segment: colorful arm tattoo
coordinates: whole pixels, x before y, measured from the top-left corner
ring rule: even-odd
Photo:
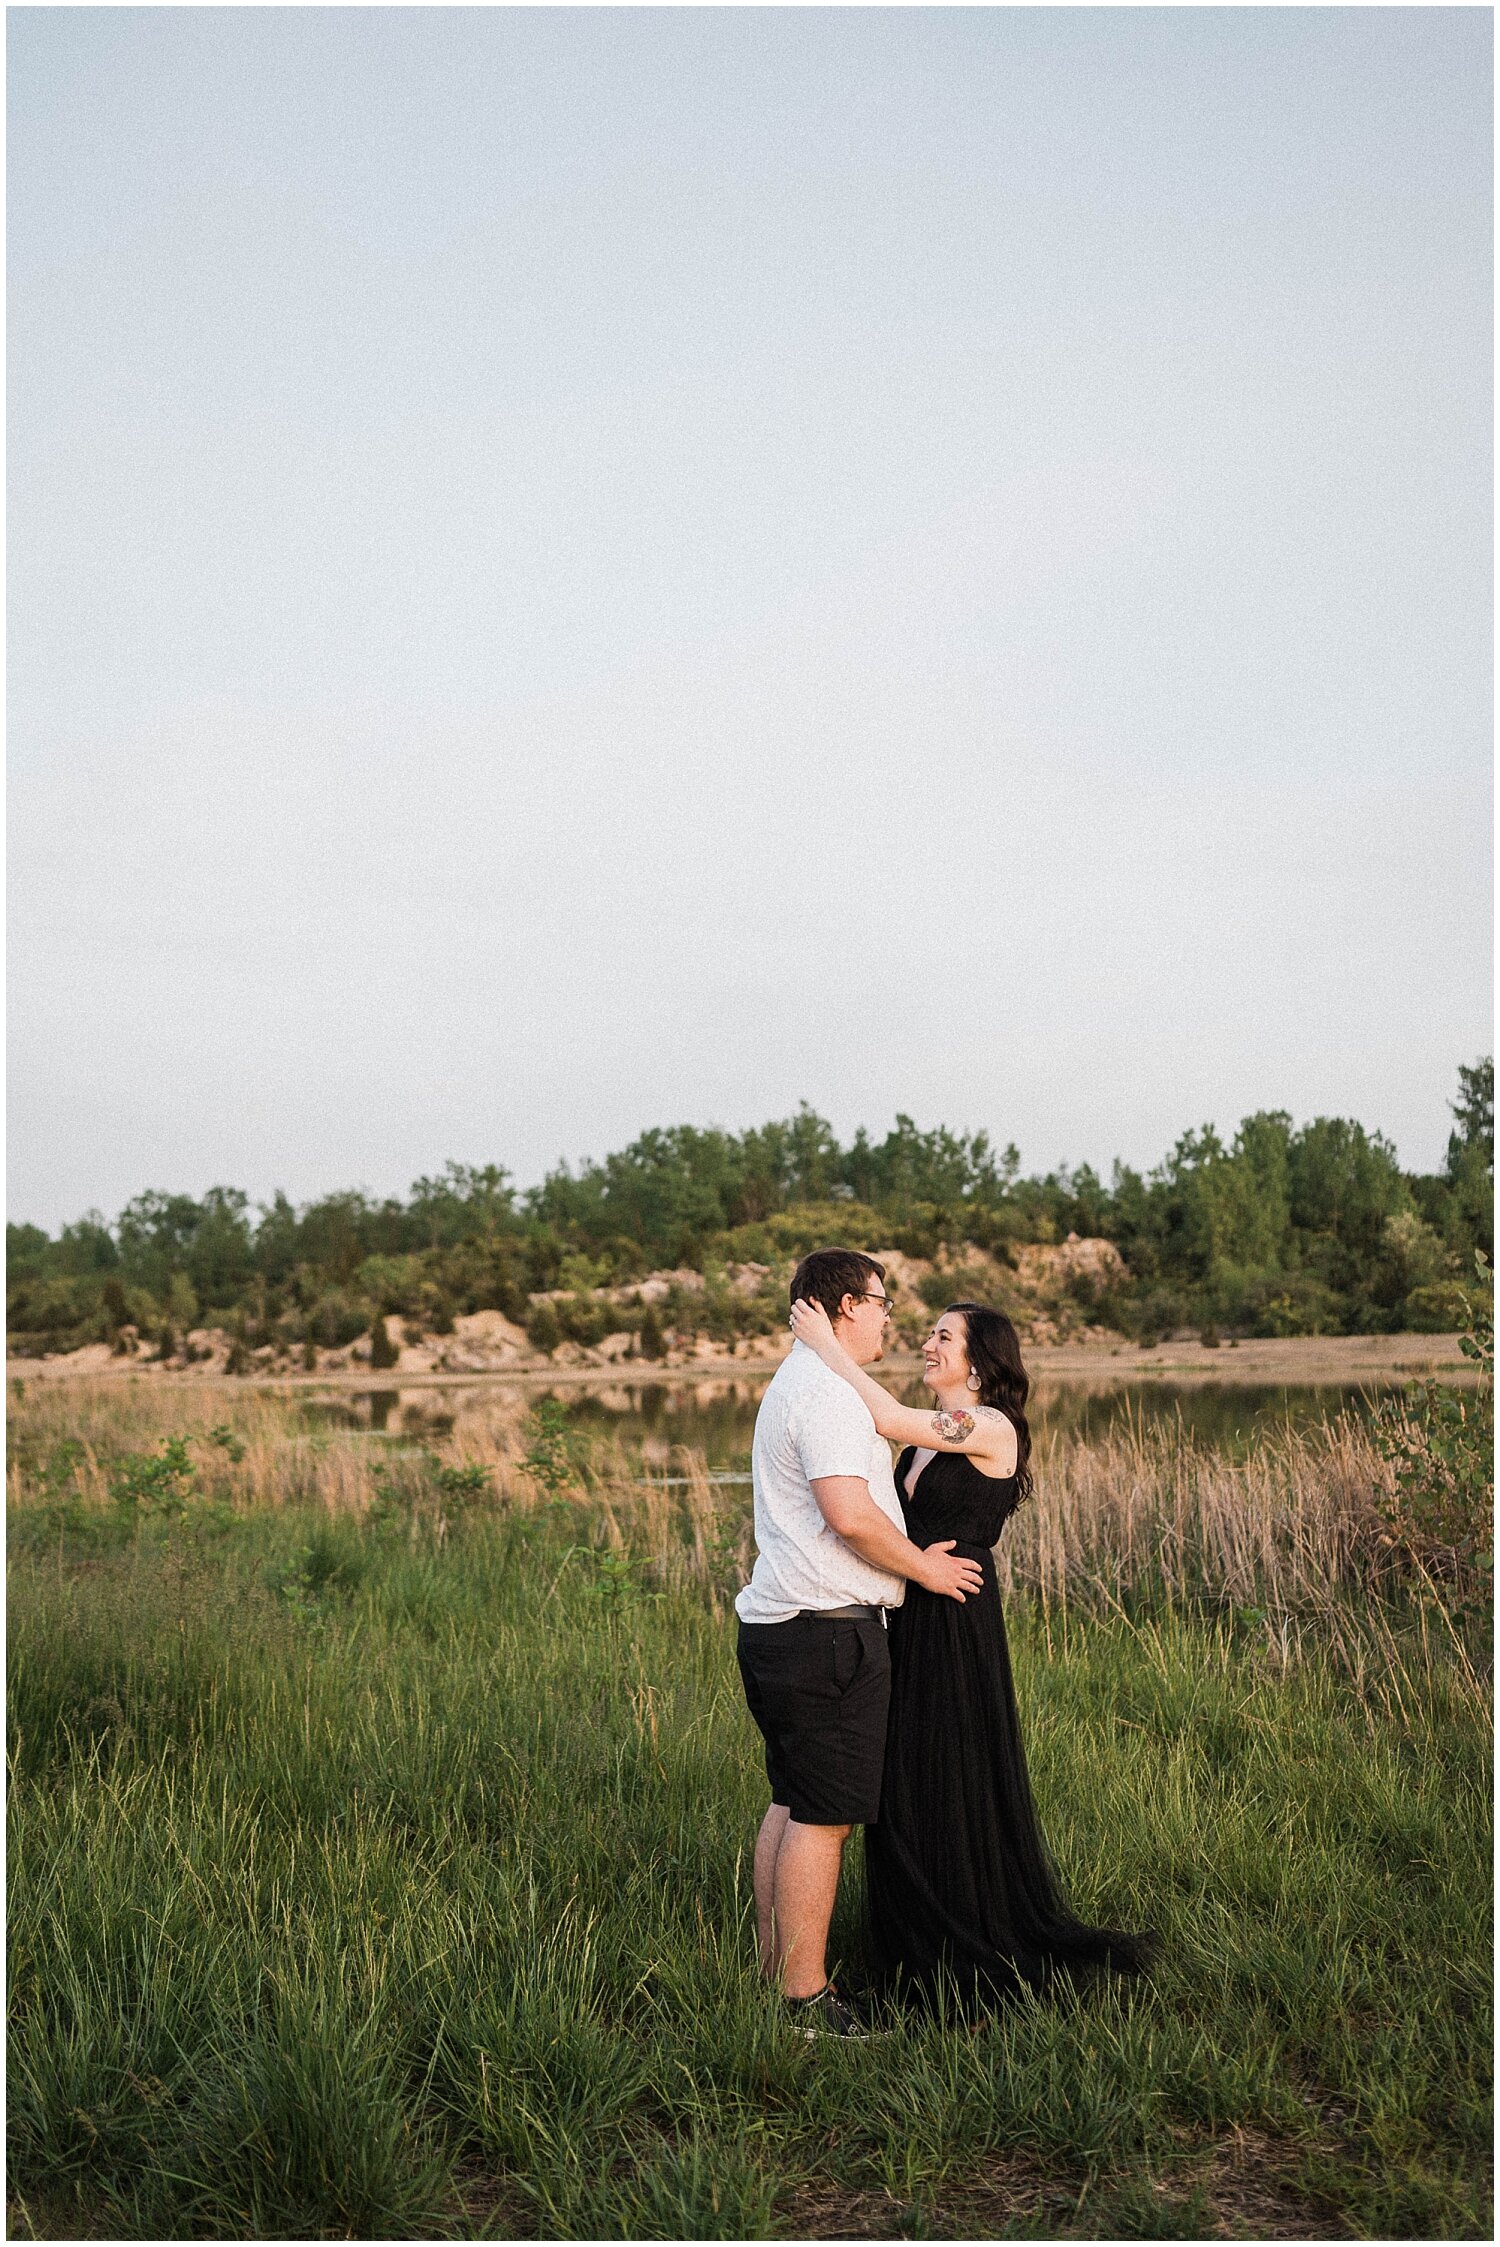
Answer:
[[[949,1442],[962,1442],[973,1433],[976,1423],[973,1415],[966,1411],[961,1410],[955,1413],[940,1411],[933,1415],[933,1423],[940,1436]]]

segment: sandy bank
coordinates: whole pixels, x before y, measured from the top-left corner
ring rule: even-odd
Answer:
[[[1194,1338],[1146,1348],[1127,1343],[1029,1347],[1025,1354],[1028,1369],[1036,1382],[1101,1384],[1147,1380],[1227,1385],[1354,1386],[1438,1376],[1467,1383],[1477,1377],[1454,1336],[1426,1334],[1246,1340],[1210,1348]],[[534,1390],[719,1382],[762,1384],[774,1370],[781,1349],[739,1354],[715,1351],[659,1362],[629,1357],[610,1364],[532,1362],[462,1369],[413,1363],[419,1353],[403,1351],[397,1367],[375,1371],[366,1363],[302,1372],[258,1369],[231,1377],[211,1367],[176,1369],[112,1356],[102,1346],[56,1358],[9,1361],[10,1379],[47,1380],[73,1377],[228,1382],[237,1387],[358,1391],[485,1386]],[[906,1352],[887,1355],[878,1371],[908,1380],[921,1374],[921,1357]]]

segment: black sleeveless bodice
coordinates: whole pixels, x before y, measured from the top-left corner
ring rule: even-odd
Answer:
[[[1017,1478],[988,1478],[963,1454],[937,1453],[926,1463],[910,1497],[905,1486],[915,1453],[906,1450],[894,1475],[910,1538],[923,1547],[951,1538],[957,1553],[979,1560],[984,1578],[979,1592],[959,1602],[908,1583],[903,1605],[891,1615],[892,1694],[880,1818],[866,1833],[868,1928],[873,1966],[886,1982],[929,1992],[946,1982],[974,2002],[1045,1984],[1058,1967],[1107,1964],[1132,1972],[1145,1962],[1145,1939],[1081,1923],[1068,1909],[1046,1851],[1029,1787],[992,1550],[1020,1499]]]
[[[1018,1478],[987,1477],[963,1453],[936,1453],[930,1458],[916,1481],[914,1495],[908,1498],[906,1484],[915,1453],[909,1450],[902,1453],[895,1476],[909,1537],[922,1547],[951,1537],[962,1547],[975,1547],[987,1557],[998,1542],[1004,1525],[1018,1504]]]

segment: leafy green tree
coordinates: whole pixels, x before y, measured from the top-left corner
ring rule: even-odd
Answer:
[[[496,1165],[472,1166],[450,1161],[438,1177],[421,1177],[412,1185],[408,1205],[409,1222],[423,1247],[446,1247],[516,1229],[515,1191],[506,1170]]]
[[[356,1339],[367,1329],[368,1313],[359,1303],[339,1290],[330,1290],[317,1301],[308,1320],[308,1330],[322,1347],[330,1349],[342,1347]]]
[[[1387,1219],[1406,1205],[1408,1198],[1393,1146],[1379,1133],[1368,1133],[1359,1123],[1340,1118],[1318,1118],[1291,1137],[1288,1149],[1287,1179],[1290,1214],[1294,1223],[1307,1233],[1331,1239],[1352,1250],[1377,1247]]]
[[[1467,1155],[1474,1149],[1479,1152],[1489,1173],[1493,1178],[1494,1158],[1493,1085],[1494,1073],[1493,1057],[1484,1057],[1472,1067],[1459,1066],[1459,1096],[1452,1108],[1458,1127],[1449,1139],[1447,1165],[1450,1178],[1456,1176]]]
[[[393,1255],[378,1254],[365,1258],[352,1276],[351,1288],[386,1313],[415,1313],[420,1310],[429,1266],[420,1254]]]
[[[1447,1165],[1432,1177],[1402,1177],[1388,1142],[1347,1119],[1319,1118],[1297,1131],[1282,1110],[1246,1116],[1228,1143],[1211,1124],[1186,1133],[1149,1177],[1116,1163],[1107,1185],[1088,1164],[1023,1178],[1014,1145],[997,1154],[987,1133],[921,1128],[904,1112],[878,1142],[861,1128],[846,1149],[812,1107],[741,1133],[684,1125],[647,1132],[601,1161],[561,1167],[519,1197],[503,1167],[454,1163],[414,1182],[406,1202],[340,1191],[297,1208],[280,1192],[252,1218],[243,1192],[216,1186],[201,1198],[150,1191],[127,1205],[113,1229],[93,1211],[53,1239],[34,1225],[9,1228],[11,1331],[57,1349],[136,1323],[145,1334],[205,1316],[236,1325],[243,1349],[312,1332],[328,1347],[353,1339],[377,1312],[415,1317],[444,1332],[459,1313],[492,1308],[526,1323],[536,1294],[572,1285],[565,1315],[541,1318],[582,1338],[616,1315],[592,1291],[657,1266],[749,1260],[778,1266],[830,1241],[928,1256],[967,1242],[1007,1259],[1019,1242],[1056,1242],[1071,1232],[1114,1240],[1128,1268],[1100,1315],[1141,1334],[1213,1324],[1232,1332],[1297,1333],[1440,1323],[1453,1310],[1452,1281],[1477,1248],[1493,1253],[1493,1063],[1488,1059],[1461,1070]],[[737,1300],[693,1300],[712,1325],[738,1329]],[[131,1313],[103,1293],[110,1277]]]
[[[1451,1245],[1465,1260],[1477,1247],[1491,1260],[1494,1253],[1494,1177],[1493,1060],[1487,1056],[1471,1068],[1461,1067],[1459,1097],[1452,1107],[1458,1129],[1450,1136],[1442,1185],[1446,1189],[1441,1208],[1431,1213]]]
[[[232,1303],[255,1278],[252,1234],[247,1195],[235,1188],[213,1187],[201,1198],[199,1219],[190,1241],[185,1266],[187,1276],[202,1302],[217,1305]]]
[[[253,1241],[253,1255],[256,1268],[272,1286],[281,1286],[290,1280],[299,1263],[304,1261],[299,1216],[285,1193],[278,1190],[269,1205],[261,1205]]]
[[[566,1164],[550,1174],[528,1200],[529,1212],[580,1246],[590,1246],[622,1232],[638,1240],[652,1259],[675,1263],[730,1223],[737,1177],[735,1149],[727,1134],[681,1126],[646,1132],[624,1150],[597,1164],[586,1164],[576,1178]]]
[[[41,1228],[31,1224],[8,1223],[6,1229],[6,1255],[8,1276],[12,1282],[27,1278],[40,1276],[54,1267],[56,1250],[50,1236]]]
[[[173,1272],[185,1272],[201,1303],[226,1307],[236,1302],[250,1279],[254,1266],[247,1197],[238,1188],[214,1187],[199,1202],[189,1196],[150,1191],[135,1198],[121,1214],[117,1227],[119,1259],[126,1278],[164,1300]]]
[[[845,1170],[845,1181],[856,1196],[882,1208],[920,1203],[955,1212],[975,1202],[993,1206],[1004,1197],[1007,1181],[1002,1163],[997,1163],[988,1133],[957,1134],[942,1126],[923,1132],[909,1115],[898,1113],[894,1127],[879,1145],[873,1146],[861,1136]]]
[[[385,1318],[377,1315],[370,1328],[371,1340],[370,1362],[372,1369],[386,1370],[396,1365],[400,1354],[399,1347],[389,1333]]]
[[[325,1196],[301,1209],[296,1225],[296,1256],[337,1286],[347,1285],[366,1256],[380,1249],[375,1208],[364,1194],[357,1191],[344,1191]]]
[[[79,1275],[116,1270],[120,1263],[119,1249],[99,1211],[90,1211],[77,1223],[63,1226],[59,1239],[56,1268]]]

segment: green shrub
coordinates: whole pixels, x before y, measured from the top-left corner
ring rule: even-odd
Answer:
[[[248,1371],[250,1360],[244,1312],[235,1313],[230,1322],[230,1346],[225,1365],[225,1373],[234,1377]]]
[[[541,1397],[527,1419],[528,1447],[521,1457],[521,1465],[553,1500],[585,1488],[590,1476],[590,1449],[587,1437],[575,1427],[564,1406],[554,1398]]]
[[[1258,1337],[1279,1339],[1341,1331],[1345,1324],[1340,1303],[1332,1289],[1314,1275],[1299,1273],[1280,1278],[1270,1293],[1261,1296],[1254,1309],[1252,1330]]]
[[[401,1350],[388,1331],[384,1317],[377,1316],[370,1329],[371,1339],[370,1362],[373,1369],[386,1370],[396,1366]]]
[[[1144,1294],[1136,1308],[1133,1332],[1143,1343],[1150,1345],[1169,1339],[1179,1328],[1192,1323],[1191,1307],[1187,1298],[1174,1290],[1157,1287]]]
[[[576,1293],[585,1293],[608,1285],[614,1276],[611,1262],[604,1257],[593,1258],[577,1253],[570,1253],[563,1257],[560,1264],[557,1284]]]
[[[358,1305],[342,1292],[332,1291],[320,1297],[309,1318],[309,1331],[318,1344],[325,1348],[340,1348],[355,1340],[368,1329],[369,1317],[368,1310]]]
[[[367,1301],[378,1305],[384,1314],[414,1312],[420,1309],[427,1274],[425,1262],[421,1255],[411,1254],[400,1256],[375,1255],[365,1259],[352,1276],[351,1289]]]
[[[526,1321],[526,1334],[533,1348],[548,1355],[558,1347],[565,1337],[552,1303],[541,1300],[531,1306]]]
[[[1402,1324],[1405,1331],[1416,1333],[1454,1333],[1464,1328],[1468,1309],[1468,1297],[1457,1281],[1445,1280],[1415,1287],[1407,1297],[1403,1307]]]
[[[190,1501],[202,1494],[196,1472],[188,1455],[185,1436],[166,1437],[158,1454],[126,1454],[118,1461],[109,1483],[110,1497],[126,1516],[182,1515]]]
[[[582,1293],[575,1293],[553,1306],[561,1337],[585,1347],[592,1347],[608,1333],[620,1330],[627,1322],[627,1316],[617,1304]]]
[[[1422,1560],[1438,1560],[1441,1572],[1461,1583],[1470,1570],[1492,1586],[1494,1478],[1494,1348],[1492,1299],[1483,1291],[1493,1278],[1481,1251],[1474,1257],[1479,1286],[1465,1301],[1460,1349],[1479,1371],[1478,1383],[1467,1390],[1428,1379],[1381,1403],[1372,1422],[1377,1445],[1395,1468],[1396,1490],[1386,1509],[1394,1537]]]

